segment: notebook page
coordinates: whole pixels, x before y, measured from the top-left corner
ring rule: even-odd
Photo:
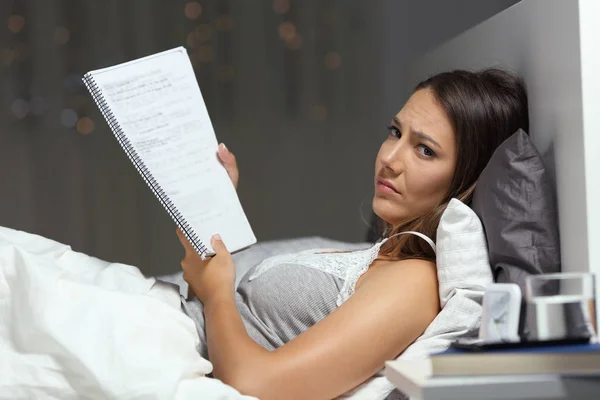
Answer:
[[[232,252],[255,243],[256,239],[241,206],[235,190],[224,168],[219,162],[217,154],[218,143],[186,50],[181,47],[104,69],[90,72],[125,135],[150,172],[211,253],[210,238],[215,232],[220,234],[228,249]]]

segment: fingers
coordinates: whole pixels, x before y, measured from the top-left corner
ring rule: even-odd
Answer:
[[[230,255],[230,254],[221,238],[219,234],[216,234],[211,237],[211,245],[216,255]],[[196,251],[180,229],[178,227],[176,231],[178,237],[182,245],[185,249],[187,253],[196,253]]]
[[[216,234],[212,236],[211,241],[211,245],[216,255],[228,255],[229,253],[226,247],[219,234]]]
[[[222,142],[218,147],[218,156],[220,160],[225,168],[235,188],[237,189],[239,178],[239,171],[238,169],[235,155],[229,151],[225,145]]]
[[[218,153],[219,157],[223,162],[223,163],[228,165],[229,164],[235,163],[235,157],[227,148],[224,144],[225,143],[221,143],[218,147]]]
[[[186,251],[187,252],[195,252],[195,250],[191,244],[180,229],[178,228],[177,227],[176,232],[178,237],[182,245]]]

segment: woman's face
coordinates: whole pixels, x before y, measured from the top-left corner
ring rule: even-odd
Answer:
[[[382,145],[377,155],[375,173],[375,194],[373,200],[373,210],[381,218],[391,224],[397,224],[411,218],[425,214],[438,206],[446,195],[455,171],[457,156],[455,134],[450,121],[445,112],[438,104],[432,92],[427,88],[415,92],[402,109],[393,119],[389,127],[388,137]]]

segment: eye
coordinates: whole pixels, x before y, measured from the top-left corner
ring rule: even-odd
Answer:
[[[420,144],[419,146],[418,144],[419,153],[423,156],[429,158],[433,157],[436,155],[435,152],[428,147],[422,144]]]
[[[396,138],[400,138],[402,135],[399,129],[396,127],[392,125],[388,125],[390,126],[387,126],[388,134],[390,136],[392,136]]]

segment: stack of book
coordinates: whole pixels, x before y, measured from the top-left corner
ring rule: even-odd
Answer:
[[[504,347],[499,345],[495,348],[477,348],[467,349],[451,348],[444,352],[430,356],[432,377],[469,376],[552,374],[570,376],[600,376],[600,344],[595,343],[573,344],[543,345],[522,343]]]

